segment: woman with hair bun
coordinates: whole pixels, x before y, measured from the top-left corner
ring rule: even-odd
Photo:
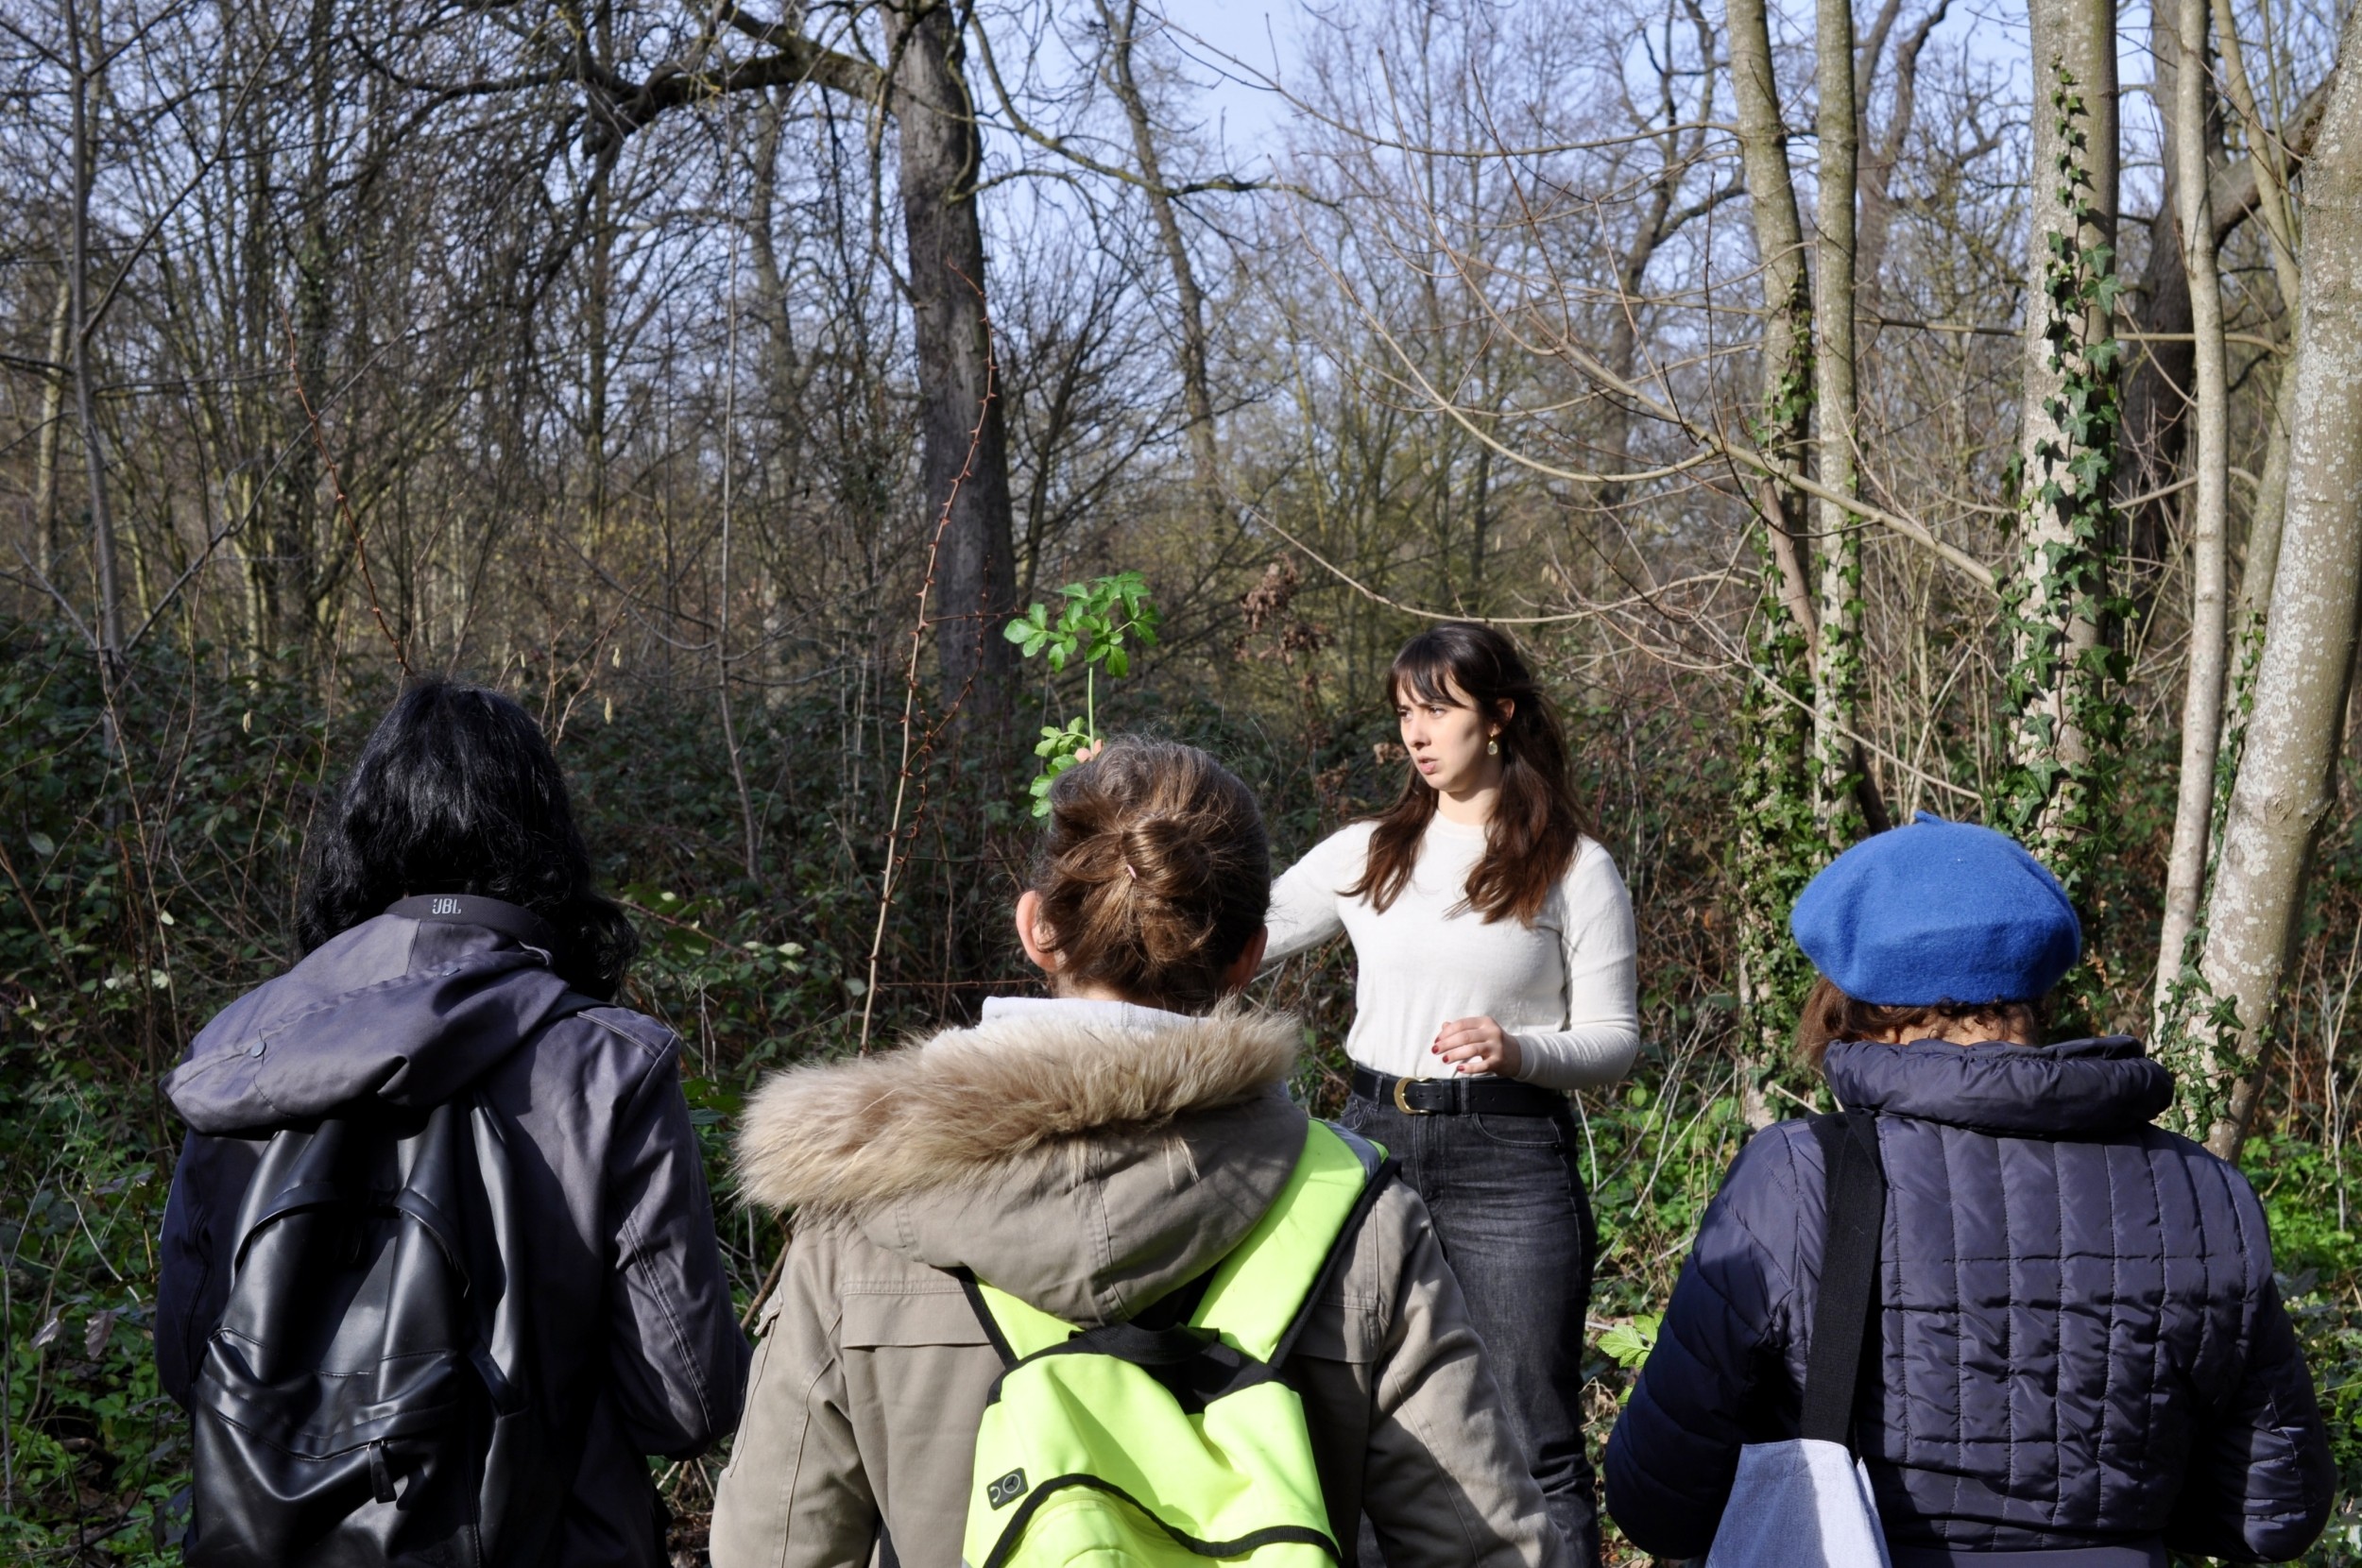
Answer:
[[[1425,1206],[1357,1140],[1360,1219],[1323,1237],[1299,1225],[1300,1164],[1325,1136],[1286,1093],[1300,1040],[1296,1023],[1224,1005],[1258,970],[1270,887],[1266,833],[1252,793],[1205,752],[1178,744],[1121,740],[1056,778],[1039,857],[1015,912],[1018,937],[1051,995],[988,999],[982,1022],[863,1060],[797,1068],[774,1078],[749,1104],[738,1150],[742,1184],[754,1202],[796,1214],[796,1231],[766,1317],[734,1455],[719,1484],[710,1547],[716,1568],[842,1568],[875,1560],[923,1568],[1027,1560],[1024,1519],[1141,1526],[1155,1551],[1091,1555],[1088,1560],[1169,1562],[1186,1555],[1254,1561],[1253,1533],[1209,1541],[1172,1510],[1189,1501],[1172,1448],[1134,1454],[1148,1477],[1115,1492],[986,1445],[1025,1400],[1019,1376],[1047,1358],[1070,1368],[1097,1341],[1232,1345],[1230,1322],[1207,1316],[1240,1295],[1233,1253],[1328,1260],[1285,1308],[1298,1327],[1263,1367],[1211,1391],[1162,1360],[1173,1420],[1213,1420],[1221,1402],[1282,1381],[1299,1403],[1318,1528],[1299,1522],[1282,1552],[1318,1544],[1351,1568],[1359,1519],[1373,1517],[1389,1564],[1563,1567],[1566,1555],[1525,1468]],[[1014,1355],[998,1301],[1058,1328],[1039,1354]],[[1141,1423],[1092,1405],[1102,1444],[1140,1440]],[[999,1546],[963,1552],[979,1529]],[[1257,1425],[1248,1450],[1280,1435]]]
[[[1562,730],[1514,643],[1486,625],[1444,622],[1414,637],[1395,658],[1388,683],[1411,768],[1395,804],[1376,819],[1353,824],[1318,844],[1275,886],[1267,963],[1347,933],[1357,958],[1356,1012],[1344,1050],[1355,1065],[1344,1122],[1391,1150],[1426,1202],[1480,1335],[1500,1372],[1529,1465],[1579,1563],[1596,1563],[1600,1553],[1594,1483],[1581,1416],[1584,1326],[1598,1239],[1577,1164],[1567,1090],[1617,1083],[1638,1051],[1635,929],[1629,897],[1609,852],[1581,827]]]

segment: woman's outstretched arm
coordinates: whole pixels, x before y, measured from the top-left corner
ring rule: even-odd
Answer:
[[[1355,824],[1322,841],[1274,882],[1268,917],[1269,940],[1264,962],[1265,969],[1342,933],[1342,890],[1360,880],[1366,858],[1370,825]]]

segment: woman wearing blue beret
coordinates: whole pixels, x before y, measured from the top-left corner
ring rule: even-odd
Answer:
[[[2126,1037],[2042,1044],[2045,995],[2080,957],[2080,927],[2058,881],[2004,834],[1926,816],[1851,848],[1807,886],[1790,929],[1822,975],[1805,1007],[1799,1043],[1846,1109],[1870,1112],[1886,1188],[1848,1440],[1861,1460],[1894,1568],[2164,1568],[2169,1552],[2251,1561],[2293,1559],[2316,1540],[2332,1508],[2332,1462],[2307,1369],[2274,1287],[2268,1224],[2253,1190],[2233,1167],[2152,1123],[2172,1097],[2172,1077]],[[1823,1257],[1829,1123],[1815,1117],[1777,1123],[1750,1141],[1710,1207],[1605,1458],[1607,1509],[1636,1545],[1664,1558],[1705,1556],[1729,1503],[1742,1446],[1797,1437]]]

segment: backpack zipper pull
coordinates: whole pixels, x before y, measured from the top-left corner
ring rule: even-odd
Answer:
[[[370,1473],[375,1501],[383,1506],[396,1502],[396,1492],[390,1469],[385,1455],[385,1444],[382,1440],[369,1444]]]

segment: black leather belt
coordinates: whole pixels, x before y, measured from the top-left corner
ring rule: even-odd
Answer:
[[[1510,1080],[1459,1076],[1443,1079],[1396,1078],[1356,1066],[1351,1077],[1352,1093],[1410,1115],[1455,1115],[1471,1114],[1545,1116],[1554,1114],[1567,1103],[1564,1093]]]

